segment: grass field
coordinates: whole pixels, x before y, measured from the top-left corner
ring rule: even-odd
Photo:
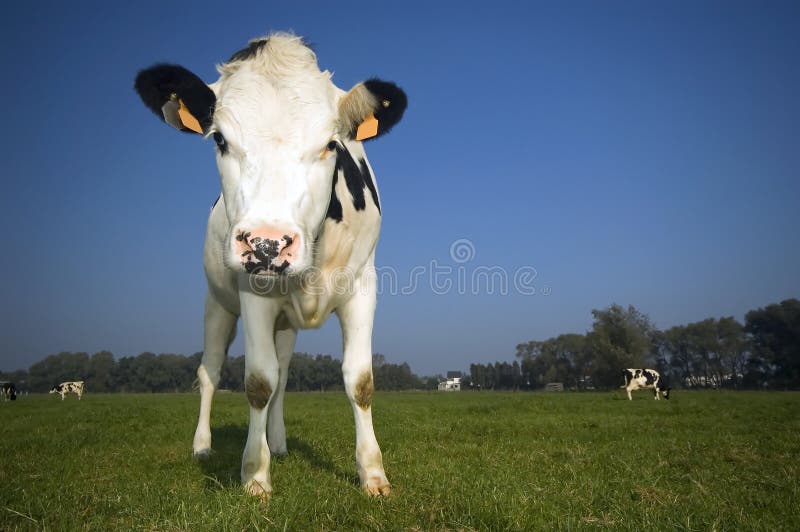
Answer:
[[[654,402],[649,392],[639,392],[631,403],[620,393],[377,393],[375,400],[375,426],[394,493],[386,499],[370,499],[360,494],[354,462],[354,430],[350,407],[343,393],[288,393],[286,407],[289,456],[272,461],[273,498],[265,503],[244,495],[239,485],[240,458],[246,436],[247,404],[243,394],[217,394],[212,420],[214,454],[205,462],[192,461],[190,451],[199,398],[195,395],[86,395],[79,403],[75,397],[31,396],[0,404],[0,530],[31,529],[64,530],[234,530],[255,529],[308,530],[575,529],[800,530],[800,393],[675,392],[673,400]]]

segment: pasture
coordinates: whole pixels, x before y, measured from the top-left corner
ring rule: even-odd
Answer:
[[[39,394],[0,404],[0,530],[239,530],[250,529],[311,530],[469,530],[594,529],[696,530],[725,529],[800,530],[800,393],[718,392],[676,392],[671,400],[654,402],[650,392],[637,392],[630,403],[622,391],[599,393],[376,393],[374,405],[375,426],[393,492],[387,499],[370,499],[360,494],[354,462],[354,431],[351,409],[343,393],[287,393],[286,414],[289,456],[272,460],[273,498],[264,503],[244,495],[239,484],[239,469],[247,428],[247,404],[243,394],[217,393],[212,422],[214,455],[199,463],[190,456],[199,398],[196,394],[142,395],[97,395],[88,390],[82,401]]]

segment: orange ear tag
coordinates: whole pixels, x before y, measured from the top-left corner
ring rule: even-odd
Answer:
[[[183,126],[199,134],[203,134],[203,131],[198,121],[191,113],[185,105],[183,101],[179,99],[178,102],[179,104],[178,115]]]
[[[369,115],[360,125],[357,130],[356,136],[356,140],[359,141],[371,138],[377,136],[378,132],[378,121],[374,115]]]

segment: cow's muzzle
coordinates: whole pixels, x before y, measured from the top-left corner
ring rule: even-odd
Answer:
[[[264,226],[250,230],[241,229],[236,232],[234,245],[244,270],[251,274],[272,275],[284,274],[297,259],[300,249],[300,237],[298,233],[292,232],[286,232],[267,226]]]

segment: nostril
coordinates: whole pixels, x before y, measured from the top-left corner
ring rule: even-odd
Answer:
[[[237,230],[235,240],[235,248],[242,264],[249,273],[282,273],[291,266],[300,254],[300,236],[296,233],[285,233],[266,226],[250,230]]]

